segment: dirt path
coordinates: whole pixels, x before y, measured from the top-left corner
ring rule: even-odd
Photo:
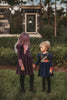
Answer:
[[[59,67],[55,66],[53,69],[53,71],[61,71],[67,73],[67,68],[65,66]],[[14,66],[6,65],[8,66],[4,65],[0,65],[0,69],[9,69],[16,70],[16,67],[18,66]],[[37,70],[39,69],[34,69]]]

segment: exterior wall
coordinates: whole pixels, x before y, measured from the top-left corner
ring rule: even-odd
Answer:
[[[9,34],[10,32],[10,13],[8,8],[10,7],[1,7],[0,5],[0,34]]]

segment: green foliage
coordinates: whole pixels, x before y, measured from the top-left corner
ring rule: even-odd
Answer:
[[[18,60],[17,62],[17,56],[13,49],[9,48],[2,48],[4,47],[0,48],[0,64],[5,65],[17,65]]]
[[[66,21],[67,23],[67,16],[65,16],[62,21],[62,23],[66,28],[67,25]]]
[[[0,49],[1,47],[8,48],[13,48],[14,50],[14,46],[17,41],[18,38],[16,37],[8,37],[4,38],[6,37],[1,37],[0,40]],[[31,45],[33,45],[38,44],[39,45],[43,40],[44,42],[44,38],[38,38],[40,39],[36,38],[31,38],[30,41]],[[5,44],[6,42],[6,46]]]
[[[26,92],[25,94],[21,94],[20,91],[20,86],[19,77],[20,76],[16,75],[16,71],[12,70],[5,69],[5,70],[3,69],[1,70],[0,71],[0,99],[3,100],[67,100],[67,96],[66,92],[67,88],[67,73],[61,72],[54,72],[54,75],[51,79],[51,92],[49,96],[47,93],[47,85],[46,83],[46,88],[45,92],[41,92],[42,86],[42,79],[36,75],[38,74],[37,70],[36,72],[34,72],[35,77],[34,80],[34,88],[36,92],[37,93],[33,93],[29,92],[29,76],[26,76],[25,79],[25,88]]]
[[[48,39],[53,37],[54,35],[54,28],[50,26],[46,25],[44,25],[41,30],[41,34],[43,37],[44,38],[48,38]]]
[[[31,45],[31,49],[30,49],[34,62],[38,61],[37,60],[37,54],[40,53],[39,46],[39,45],[42,41],[49,40],[51,43],[51,47],[49,52],[53,53],[54,57],[53,60],[53,64],[56,65],[61,66],[65,65],[65,64],[67,60],[67,52],[65,51],[67,51],[66,47],[67,45],[67,41],[66,43],[67,39],[67,38],[65,34],[64,34],[63,38],[62,36],[60,37],[55,37],[57,38],[54,37],[50,39],[51,38],[45,39],[47,38],[39,38],[41,39],[35,38],[31,38],[30,41]],[[0,64],[7,65],[17,65],[17,55],[14,50],[14,46],[17,40],[17,36],[16,38],[14,37],[5,37],[7,38],[3,37],[1,38],[0,39]]]
[[[14,46],[17,40],[17,38],[15,37],[5,37],[7,38],[3,37],[1,38],[0,39],[0,49],[1,47],[8,48],[13,48],[14,50]],[[5,45],[5,43],[6,43],[6,44]]]
[[[58,45],[58,46],[52,48],[51,51],[53,54],[54,58],[53,59],[54,65],[56,65],[60,67],[66,64],[64,64],[67,60],[67,52],[66,54],[67,48],[63,46],[63,49],[62,46]]]
[[[64,8],[60,8],[62,9],[57,10],[57,16],[60,17],[64,15]]]
[[[19,3],[17,2],[20,0],[4,0],[8,2],[8,4],[12,5],[12,6]]]
[[[18,63],[17,59],[18,60],[17,55],[14,51],[14,49],[8,48],[0,48],[0,64],[3,65],[17,65],[17,61]],[[65,65],[65,63],[67,60],[67,52],[65,51],[67,51],[66,47],[62,48],[62,47],[58,45],[57,47],[51,47],[50,51],[49,52],[53,53],[54,57],[53,60],[53,64],[54,66],[57,65],[60,67],[64,65]],[[33,58],[33,61],[36,62],[38,58],[37,59],[37,54],[40,53],[39,46],[40,45],[35,44],[37,45],[32,45],[31,48],[31,54]],[[35,49],[34,50],[34,48],[35,48]]]
[[[31,45],[35,45],[33,46],[38,45],[39,45],[39,44],[46,39],[42,38],[30,38],[30,41]]]

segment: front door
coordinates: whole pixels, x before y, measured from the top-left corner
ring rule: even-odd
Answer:
[[[37,19],[36,14],[26,14],[26,22],[25,26],[26,28],[26,32],[31,33],[36,33],[37,31]]]

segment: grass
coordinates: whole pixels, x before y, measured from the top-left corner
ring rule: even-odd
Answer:
[[[47,84],[46,87],[46,91],[44,93],[40,92],[40,91],[42,87],[41,78],[36,75],[38,74],[36,70],[34,73],[35,75],[34,86],[34,87],[36,91],[36,93],[33,93],[35,94],[29,92],[29,76],[26,76],[25,79],[25,86],[26,92],[25,94],[21,94],[20,91],[20,87],[19,76],[17,75],[16,74],[15,70],[11,70],[7,69],[4,70],[3,68],[1,71],[0,69],[0,100],[67,100],[67,73],[61,72],[54,72],[54,76],[51,78],[52,86],[52,91],[48,96],[47,91]]]

